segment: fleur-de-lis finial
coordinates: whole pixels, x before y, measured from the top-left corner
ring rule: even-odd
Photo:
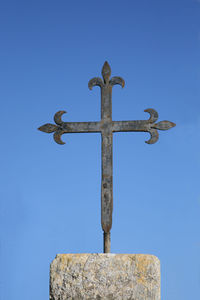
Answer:
[[[103,80],[99,77],[95,77],[90,80],[88,84],[88,86],[90,90],[95,86],[99,86],[100,88],[104,88],[110,86],[112,87],[113,86],[117,84],[122,86],[122,89],[125,85],[125,83],[123,79],[124,78],[118,77],[120,76],[115,76],[110,79],[111,73],[111,69],[109,64],[106,60],[102,68],[102,74]]]

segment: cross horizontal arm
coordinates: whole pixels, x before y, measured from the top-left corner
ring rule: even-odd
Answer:
[[[54,132],[54,140],[59,144],[64,144],[64,143],[61,139],[61,135],[65,133],[84,133],[99,132],[101,131],[99,122],[64,122],[60,125],[56,125],[48,123],[38,128],[39,130],[47,133],[51,133]]]
[[[149,131],[150,129],[150,123],[147,122],[149,121],[142,120],[138,120],[136,121],[113,121],[112,124],[112,131],[115,132],[121,132],[138,131]]]
[[[152,144],[153,144],[158,141],[159,135],[157,130],[167,130],[175,126],[176,125],[172,122],[168,121],[163,121],[156,123],[155,122],[157,121],[158,117],[158,113],[153,109],[148,109],[144,110],[150,114],[150,118],[147,120],[126,121],[113,121],[112,124],[112,131],[115,132],[129,132],[133,131],[134,132],[149,132],[151,136],[149,140],[145,143]]]
[[[61,135],[65,133],[83,133],[100,132],[101,130],[101,126],[100,122],[63,122],[61,118],[65,111],[60,111],[55,114],[54,119],[54,120],[57,125],[48,123],[38,128],[41,131],[48,133],[53,133],[54,131],[54,140],[59,144],[64,144],[64,143],[61,139]]]
[[[113,132],[149,132],[151,136],[149,140],[145,141],[148,144],[152,144],[156,143],[159,137],[158,131],[152,126],[156,124],[152,124],[145,120],[139,120],[137,121],[113,121],[112,124],[112,128]]]
[[[61,127],[64,134],[65,133],[79,133],[100,132],[100,123],[98,122],[63,122]]]

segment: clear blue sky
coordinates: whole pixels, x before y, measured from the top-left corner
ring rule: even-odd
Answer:
[[[101,76],[101,69],[105,59],[109,62],[114,76],[122,76],[127,84],[123,90],[118,86],[113,87],[113,120],[129,120],[146,119],[148,115],[142,111],[149,107],[158,110],[160,120],[169,120],[178,124],[174,129],[160,133],[159,141],[153,145],[144,144],[149,133],[122,133],[114,135],[114,209],[112,235],[112,253],[144,253],[157,255],[161,261],[162,283],[162,300],[197,300],[200,296],[200,110],[200,0],[187,0],[75,1],[58,0],[12,1],[7,0],[0,3],[0,43],[1,151],[0,199],[1,267],[0,276],[1,300],[48,300],[49,288],[49,265],[57,253],[71,253],[102,252],[102,232],[100,224],[101,143],[99,134],[73,134],[62,136],[67,144],[60,146],[53,141],[52,135],[37,131],[38,127],[53,120],[54,113],[61,109],[69,112],[63,119],[67,121],[94,121],[100,119],[100,91],[98,87],[89,92],[87,84],[92,77]]]

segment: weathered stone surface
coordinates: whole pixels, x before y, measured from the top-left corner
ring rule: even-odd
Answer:
[[[160,300],[160,262],[155,256],[138,254],[58,254],[51,264],[50,273],[50,300],[92,300],[96,299],[121,300]]]

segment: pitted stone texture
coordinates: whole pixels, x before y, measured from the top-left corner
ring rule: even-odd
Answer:
[[[50,273],[50,300],[99,300],[103,299],[114,300],[160,300],[160,262],[155,256],[138,254],[58,254],[51,264]]]

